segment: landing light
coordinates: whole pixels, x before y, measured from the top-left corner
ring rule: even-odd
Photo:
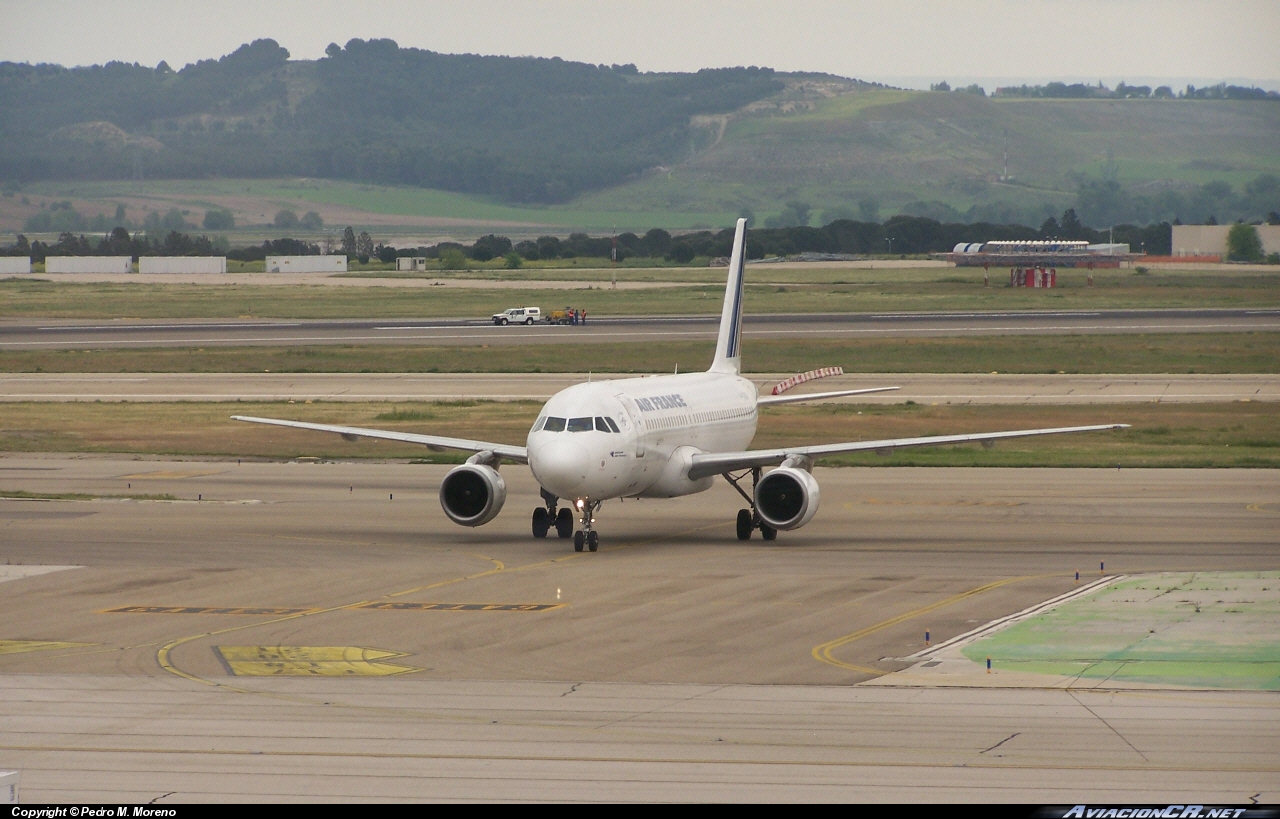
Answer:
[[[582,510],[584,506],[584,501],[580,499],[576,501],[576,507],[578,510]]]

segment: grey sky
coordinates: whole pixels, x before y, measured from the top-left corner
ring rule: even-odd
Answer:
[[[153,65],[164,59],[175,68],[197,60],[222,56],[254,38],[273,37],[296,58],[317,59],[328,43],[387,36],[400,44],[443,52],[551,56],[597,63],[636,63],[641,70],[695,70],[705,67],[754,64],[785,70],[810,70],[919,87],[931,81],[1002,83],[1051,79],[1197,82],[1246,81],[1280,89],[1280,0],[993,0],[954,2],[943,0],[773,0],[666,0],[537,2],[402,0],[155,0],[0,0],[0,60],[86,65],[115,60]]]

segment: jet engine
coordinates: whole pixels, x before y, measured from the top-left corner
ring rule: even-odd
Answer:
[[[768,525],[779,530],[792,530],[807,524],[815,515],[819,505],[820,492],[818,484],[810,473],[802,469],[786,466],[773,470],[763,476],[755,488],[755,505],[760,518]]]
[[[448,472],[440,485],[439,496],[442,508],[449,519],[460,525],[472,527],[483,525],[498,515],[506,500],[506,488],[504,480],[497,470],[485,464],[466,463]]]

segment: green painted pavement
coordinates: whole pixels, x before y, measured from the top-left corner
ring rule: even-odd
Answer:
[[[1102,680],[1234,689],[1280,690],[1280,572],[1265,572],[1165,573],[1131,578],[1021,622],[967,646],[961,651],[968,659],[981,663],[990,656],[994,668]]]

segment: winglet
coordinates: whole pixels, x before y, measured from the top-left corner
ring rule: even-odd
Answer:
[[[741,370],[740,361],[740,346],[745,260],[745,240],[746,218],[739,218],[737,224],[730,264],[715,356],[709,372],[739,374]]]

